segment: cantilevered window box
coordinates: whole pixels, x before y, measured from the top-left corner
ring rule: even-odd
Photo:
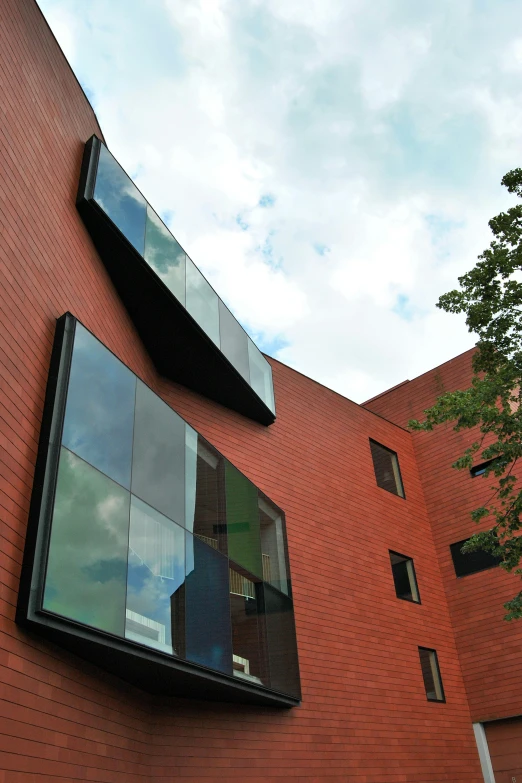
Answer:
[[[159,372],[166,377],[265,425],[275,421],[275,406],[270,365],[103,143],[94,136],[86,143],[77,202],[77,206],[101,258],[145,345]]]
[[[58,321],[47,390],[17,610],[17,622],[150,693],[288,707],[300,700],[299,674],[284,513],[90,333],[69,313]]]

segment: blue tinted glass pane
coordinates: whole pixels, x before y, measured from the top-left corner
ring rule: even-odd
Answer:
[[[262,609],[262,584],[256,577],[233,567],[229,571],[230,581],[230,594],[232,629],[233,663],[233,672],[236,677],[247,681],[265,685],[269,685],[268,672],[268,661],[264,617]]]
[[[131,501],[125,637],[167,653],[178,652],[172,645],[171,612],[172,597],[184,582],[185,576],[185,561],[184,530],[173,522],[133,496]]]
[[[145,235],[146,209],[146,201],[134,184],[104,145],[102,143],[100,151],[94,195],[95,200],[132,245],[143,255]]]
[[[187,660],[227,673],[232,674],[231,628],[229,594],[228,562],[226,558],[196,537],[186,532],[187,546],[186,557],[185,606],[185,622],[186,626],[185,653]]]
[[[270,679],[270,686],[275,690],[300,698],[300,689],[297,648],[292,600],[281,594],[270,586],[263,584],[265,624],[268,644]]]
[[[77,322],[62,442],[68,448],[128,489],[130,483],[136,378],[120,361],[82,326]]]
[[[132,476],[131,488],[133,493],[162,513],[180,524],[184,524],[185,514],[184,502],[185,482],[184,466],[185,458],[185,423],[175,412],[138,379],[137,387]]]
[[[193,263],[187,256],[186,263],[186,308],[195,320],[212,340],[220,347],[219,322],[218,297],[209,284]]]
[[[44,608],[79,622],[120,636],[124,634],[125,600],[129,520],[129,493],[117,484],[62,447],[61,453],[51,533],[44,594]]]
[[[174,237],[148,204],[147,209],[147,222],[144,258],[155,272],[181,303],[185,305],[185,261],[186,257],[184,252]]]
[[[273,391],[272,371],[270,365],[258,349],[254,344],[251,339],[248,339],[249,368],[250,374],[250,384],[254,390],[265,403],[272,412],[275,412],[275,405]]]
[[[246,333],[238,322],[221,300],[219,300],[220,333],[221,349],[223,353],[246,380],[249,381],[248,337]]]

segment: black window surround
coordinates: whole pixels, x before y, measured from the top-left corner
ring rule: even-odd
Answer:
[[[397,598],[414,603],[420,604],[421,602],[413,559],[409,557],[393,551],[389,550],[390,559],[396,594]]]
[[[476,465],[470,468],[470,474],[472,478],[474,478],[483,475],[486,471],[488,467],[492,466],[496,459],[497,458],[493,458],[481,463]]]
[[[421,668],[427,700],[433,702],[445,703],[446,701],[438,659],[436,650],[423,647],[418,647]]]
[[[369,441],[377,485],[381,488],[399,497],[405,499],[404,487],[401,474],[398,457],[396,452],[370,438]]]
[[[473,552],[465,553],[461,552],[462,546],[470,539],[465,539],[450,545],[450,549],[456,576],[460,578],[476,573],[496,567],[502,562],[502,558],[496,556],[484,550],[478,550]]]
[[[149,692],[200,699],[289,707],[300,703],[299,676],[288,559],[283,513],[130,371],[82,326],[81,330],[111,358],[110,378],[102,377],[103,395],[110,400],[111,384],[119,391],[121,411],[101,413],[96,394],[89,420],[78,418],[77,391],[86,385],[74,369],[74,346],[79,323],[69,312],[58,320],[46,395],[16,615],[17,622],[83,658]],[[181,436],[193,466],[198,459],[198,480],[189,470],[192,488],[181,505],[176,493],[170,497],[136,457],[136,449],[146,454],[136,427],[138,412],[136,407],[133,446],[126,440],[127,405],[138,404],[125,389],[126,375],[134,377],[144,401],[140,403],[146,432],[158,406],[170,413],[169,438],[164,438],[164,421],[157,422],[160,441],[153,456],[175,463],[176,428],[181,421],[186,433]],[[129,590],[137,592],[146,560],[155,562],[156,583],[182,584],[166,602],[173,634],[164,635],[165,624],[154,619],[138,603],[129,607]],[[84,551],[66,530],[76,524],[74,536],[94,529],[98,557],[81,563],[92,596],[81,585],[57,595],[55,584],[66,559],[63,554]],[[87,474],[79,500],[96,497],[96,486],[110,486],[108,501],[91,503],[91,515],[83,520],[85,503],[67,495],[63,513],[55,509],[73,472]],[[210,634],[221,643],[220,659],[213,663],[206,640]],[[128,547],[137,565],[137,580],[131,581],[130,565],[121,564]],[[216,591],[213,573],[221,584],[218,604],[209,608],[208,595]],[[151,529],[163,531],[148,540],[160,541],[163,555],[144,541]],[[186,569],[168,557],[177,545]],[[113,591],[105,604],[99,600],[100,585]],[[80,600],[83,616],[62,607]],[[108,423],[119,434],[116,445],[105,432]],[[130,524],[130,538],[124,538],[115,527]],[[60,551],[51,541],[65,536],[67,541]],[[200,622],[200,610],[208,613],[208,623]],[[98,437],[106,437],[97,450],[92,447]],[[178,522],[164,516],[172,508]],[[104,513],[111,513],[110,525],[103,523]],[[225,628],[214,618],[221,612]],[[87,616],[94,611],[98,614],[95,623]],[[226,498],[226,509],[215,493]],[[108,557],[108,542],[116,553]],[[252,632],[259,641],[252,649]],[[84,397],[91,400],[93,385]],[[69,572],[74,574],[74,564],[68,564]],[[131,477],[128,453],[133,462]],[[142,475],[136,484],[135,471]]]
[[[266,426],[275,421],[275,406],[270,365],[121,167],[98,138],[94,135],[86,142],[77,199],[77,207],[105,266],[147,350],[160,374]]]

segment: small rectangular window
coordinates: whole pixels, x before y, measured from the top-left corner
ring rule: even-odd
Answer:
[[[370,445],[377,483],[378,486],[394,494],[404,498],[405,496],[396,452],[370,439]]]
[[[445,699],[436,651],[428,648],[419,647],[419,652],[421,667],[426,694],[428,701],[435,701],[444,702]]]
[[[462,553],[461,549],[468,539],[465,539],[450,545],[450,549],[457,578],[462,577],[488,569],[496,566],[501,562],[501,558],[483,550],[467,553]]]
[[[495,458],[486,461],[480,464],[473,466],[470,470],[470,474],[473,478],[484,474],[487,468],[495,462]]]
[[[398,598],[413,602],[420,603],[420,598],[416,578],[413,559],[397,553],[389,551],[396,594]]]

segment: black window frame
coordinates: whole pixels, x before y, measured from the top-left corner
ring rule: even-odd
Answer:
[[[377,486],[395,496],[405,500],[406,496],[404,486],[404,482],[402,476],[398,454],[397,452],[371,437],[369,438],[370,450]],[[379,479],[377,473],[373,450],[372,449],[372,444],[382,449],[390,454],[395,458],[400,487],[400,491],[394,492],[393,490],[379,484]]]
[[[419,658],[419,662],[421,666],[421,673],[423,680],[427,701],[433,703],[446,703],[446,698],[439,664],[437,651],[435,649],[422,646],[418,646]],[[429,697],[429,692],[426,686],[426,682],[424,678],[424,674],[422,668],[421,651],[433,654],[435,663],[435,667],[441,694],[441,698],[433,697]],[[436,687],[438,683],[434,683]],[[430,668],[431,666],[431,659],[430,661]]]
[[[414,561],[412,557],[405,555],[394,550],[388,550],[390,558],[390,562],[392,570],[392,574],[394,581],[395,592],[398,599],[419,605],[422,603],[419,590]],[[392,555],[403,558],[403,562],[411,562],[412,566],[414,586],[418,599],[416,600],[413,596],[413,591],[411,599],[404,595],[399,595],[397,588],[397,582],[395,577],[394,566],[395,565],[392,561]],[[408,573],[408,578],[411,586],[410,576]]]

